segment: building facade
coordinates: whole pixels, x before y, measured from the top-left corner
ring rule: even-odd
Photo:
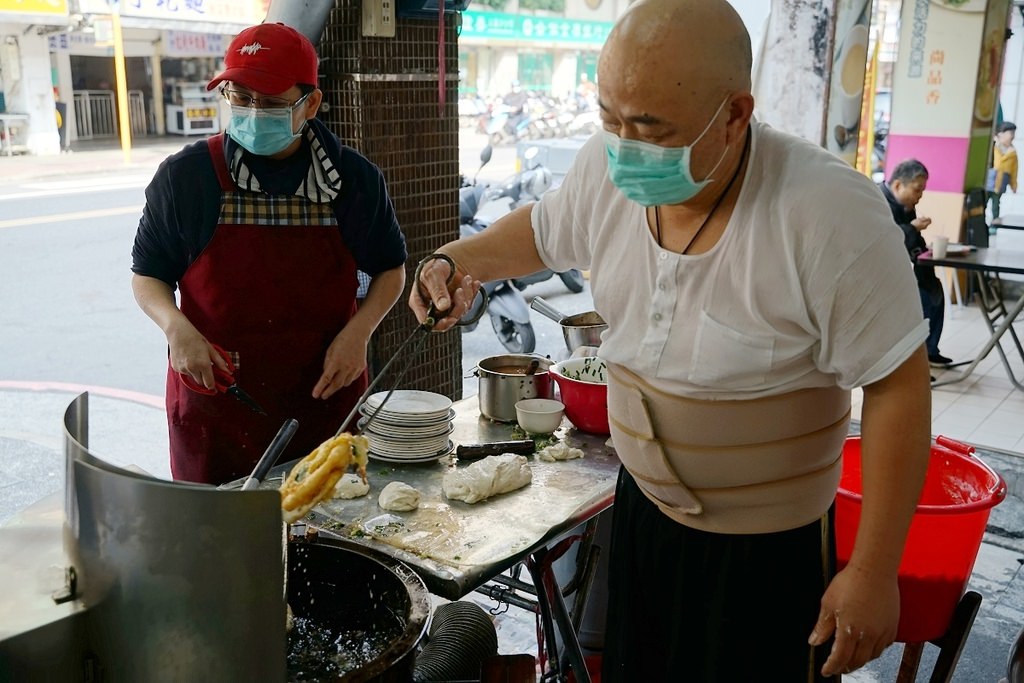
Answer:
[[[201,87],[219,69],[226,44],[244,27],[263,21],[270,0],[0,0],[0,115],[7,118],[10,141],[5,150],[35,154],[54,154],[78,141],[111,138],[119,136],[115,77],[114,12],[121,26],[130,125],[132,136],[172,134],[195,135],[214,133],[220,126],[218,101]]]
[[[616,18],[628,5],[627,0],[564,0],[560,9],[547,10],[527,8],[522,0],[494,1],[488,4],[474,4],[462,14],[462,27],[459,39],[461,90],[463,95],[488,99],[508,94],[515,82],[526,90],[560,100],[571,98],[582,83],[595,81],[598,54]],[[557,7],[557,3],[548,3],[549,7]]]

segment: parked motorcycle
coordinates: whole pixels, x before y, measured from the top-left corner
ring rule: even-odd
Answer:
[[[488,144],[481,152],[481,165],[472,180],[464,180],[460,192],[460,238],[475,234],[487,228],[492,221],[481,216],[481,209],[488,204],[504,203],[502,214],[530,202],[535,201],[552,186],[552,173],[538,161],[538,148],[530,148],[524,155],[526,168],[494,186],[489,187],[477,181],[480,170],[490,161],[493,150]],[[470,319],[478,313],[485,304],[495,332],[504,347],[514,353],[530,353],[535,347],[535,336],[526,302],[520,291],[530,285],[544,281],[555,275],[551,270],[545,269],[518,279],[485,282],[482,287],[487,296],[487,302],[481,295],[475,299],[465,317]],[[571,292],[578,293],[584,289],[584,277],[578,269],[556,274]],[[472,330],[476,326],[466,326],[466,330]],[[488,215],[496,215],[490,209]]]
[[[502,345],[511,353],[531,353],[535,349],[536,339],[527,304],[519,290],[510,280],[497,280],[483,283],[482,288],[486,295],[478,294],[463,319],[470,320],[478,316],[481,307],[485,306],[495,333]],[[491,224],[478,216],[481,208],[486,202],[489,188],[477,180],[479,169],[470,182],[465,180],[459,192],[460,214],[460,237],[467,237],[485,229]],[[488,145],[481,152],[481,169],[491,160],[492,148]],[[462,328],[468,332],[475,328],[475,324]]]
[[[552,186],[552,173],[538,161],[539,150],[534,146],[524,152],[525,169],[502,182],[497,188],[492,188],[487,197],[489,201],[509,200],[509,211],[537,200]],[[556,274],[571,293],[578,293],[584,290],[584,279],[582,273],[576,268]],[[512,281],[520,291],[532,284],[542,282],[552,277],[555,273],[549,269],[545,269]]]

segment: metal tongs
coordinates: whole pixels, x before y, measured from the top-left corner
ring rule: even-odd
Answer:
[[[432,301],[428,308],[427,315],[380,370],[357,401],[335,434],[336,437],[340,435],[358,412],[359,408],[369,396],[390,367],[406,350],[414,342],[405,365],[398,374],[392,386],[372,414],[368,415],[361,427],[365,431],[383,408],[399,385],[421,349],[428,335],[433,329],[441,313]],[[417,266],[414,277],[414,286],[420,288],[420,275],[425,264],[433,260],[442,260],[449,265],[451,272],[445,284],[453,282],[456,275],[456,267],[454,261],[447,255],[440,253],[434,253],[423,259]],[[484,299],[483,304],[472,318],[460,320],[456,325],[460,327],[474,324],[481,318],[487,307],[487,295],[481,288]]]

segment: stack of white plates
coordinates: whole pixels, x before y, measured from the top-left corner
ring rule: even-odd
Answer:
[[[449,453],[454,448],[449,436],[453,430],[452,421],[454,414],[451,400],[440,394],[415,390],[395,390],[381,409],[380,407],[388,392],[379,392],[368,397],[358,410],[363,417],[358,426],[369,441],[371,458],[389,462],[425,462],[438,459]],[[363,427],[379,408],[368,428]]]

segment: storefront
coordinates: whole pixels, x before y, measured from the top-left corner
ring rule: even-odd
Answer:
[[[603,12],[593,9],[602,3],[598,2],[567,3],[565,16],[543,16],[522,11],[517,14],[471,9],[462,13],[462,30],[459,38],[461,91],[465,96],[490,98],[503,96],[510,91],[514,82],[518,82],[523,89],[561,100],[572,98],[582,83],[595,82],[597,56],[612,26],[614,3],[607,1]]]
[[[195,86],[206,83],[219,69],[226,45],[242,28],[263,21],[270,0],[206,0],[197,3],[174,0],[122,0],[120,8],[131,136],[166,134],[205,135],[219,130],[220,107],[216,97]],[[44,86],[52,95],[48,107],[51,119],[56,97],[66,131],[64,146],[70,146],[73,142],[118,137],[118,125],[112,21],[107,0],[80,0],[70,18],[65,7],[64,18],[40,38]],[[47,4],[52,0],[39,0],[39,4]]]
[[[66,0],[0,0],[0,151],[4,154],[22,153],[41,154],[53,154],[59,152],[60,147],[47,46],[47,33],[65,27],[70,19]]]
[[[206,134],[216,132],[218,115],[216,95],[203,91],[185,102],[182,97],[183,89],[193,93],[189,85],[205,84],[218,68],[230,36],[126,27],[124,41],[127,91],[132,136],[139,136],[169,133]],[[52,35],[49,46],[60,93],[72,93],[73,105],[69,113],[69,141],[94,139],[117,136],[116,98],[112,46],[95,38],[96,32]],[[177,122],[172,127],[169,117]],[[178,123],[178,115],[186,117]]]

